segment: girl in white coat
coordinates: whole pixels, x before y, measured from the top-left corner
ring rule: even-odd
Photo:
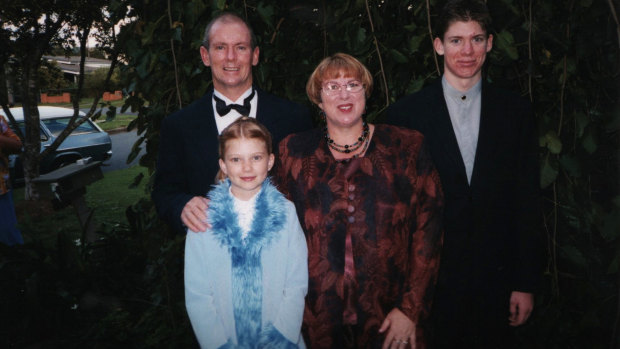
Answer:
[[[223,131],[219,138],[220,170],[221,181],[208,193],[210,203],[207,216],[211,227],[202,232],[189,231],[186,238],[185,261],[185,286],[186,306],[192,326],[201,348],[306,348],[300,333],[308,280],[306,242],[293,205],[271,184],[267,176],[274,162],[270,133],[253,118],[241,117]]]

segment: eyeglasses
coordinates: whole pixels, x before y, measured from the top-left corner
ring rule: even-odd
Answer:
[[[341,92],[343,87],[348,92],[353,93],[357,93],[363,90],[365,86],[361,82],[357,81],[351,81],[342,85],[335,82],[328,82],[322,85],[322,90],[328,95],[335,95]]]

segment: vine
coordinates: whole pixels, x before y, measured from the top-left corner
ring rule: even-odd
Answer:
[[[434,40],[431,23],[431,16],[430,12],[431,12],[430,4],[429,0],[426,0],[426,7],[427,23],[429,36],[431,43],[431,47],[434,47]],[[436,71],[438,75],[441,75],[441,72],[438,60],[437,54],[434,49],[433,52],[433,56],[435,64]]]
[[[170,37],[170,44],[171,52],[173,60],[174,76],[175,80],[176,92],[178,100],[179,106],[179,110],[183,105],[179,83],[179,79],[178,66],[176,60],[175,48],[174,43],[174,38]],[[173,25],[172,17],[171,0],[167,0],[167,10],[169,22],[169,26],[170,30],[175,29]]]
[[[384,67],[381,53],[379,47],[377,37],[376,37],[370,8],[367,0],[365,0],[365,3],[372,34],[376,52],[378,57],[380,68],[380,72],[382,79],[383,88],[385,92],[385,101],[386,99],[385,106],[389,105],[389,91]]]
[[[610,8],[610,12],[616,24],[616,32],[618,40],[618,44],[620,48],[620,24],[615,7],[612,1],[613,0],[607,0]]]

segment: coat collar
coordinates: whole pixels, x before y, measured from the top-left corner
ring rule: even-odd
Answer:
[[[511,106],[503,105],[493,94],[496,87],[491,87],[487,81],[483,80],[481,89],[482,97],[479,134],[471,181],[471,185],[474,186],[482,184],[481,179],[485,177],[484,171],[488,168],[489,161],[493,161],[493,155],[497,150],[497,144],[500,139],[505,133],[501,132],[503,119],[502,116],[506,114],[505,108],[509,108]],[[517,130],[512,131],[517,132]]]
[[[501,119],[496,117],[492,108],[493,102],[493,98],[490,94],[493,88],[489,87],[489,83],[482,79],[481,90],[481,103],[480,126],[477,147],[471,181],[471,184],[464,183],[469,187],[476,186],[480,180],[481,173],[481,168],[484,168],[484,162],[491,160],[490,154],[495,150],[495,144],[497,140],[495,133],[499,126],[497,124]],[[465,167],[462,159],[443,93],[443,88],[441,83],[441,79],[434,82],[432,89],[434,100],[442,102],[435,104],[437,119],[436,123],[437,127],[436,134],[444,148],[444,153],[458,170],[461,174],[460,178],[467,178],[465,172]]]
[[[443,88],[441,80],[440,78],[431,85],[432,100],[438,101],[431,106],[435,109],[432,129],[435,131],[435,137],[443,149],[440,153],[450,162],[452,163],[453,168],[458,169],[458,172],[463,175],[458,177],[465,178],[465,185],[467,185],[465,165],[462,158],[454,130],[452,124],[447,106],[443,92]]]
[[[238,217],[234,209],[233,199],[229,192],[230,182],[228,179],[214,186],[208,195],[210,202],[208,215],[214,237],[218,240],[221,246],[229,248],[240,248],[244,246],[251,246],[261,248],[270,245],[278,236],[286,221],[286,199],[271,183],[269,179],[265,180],[256,200],[256,210],[252,224],[245,241],[242,241],[242,233],[238,221]]]

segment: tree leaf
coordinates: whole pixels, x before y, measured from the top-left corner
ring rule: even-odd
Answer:
[[[518,51],[514,45],[514,38],[512,34],[506,30],[502,30],[502,31],[498,33],[494,41],[498,48],[500,50],[506,53],[511,60],[517,60],[519,57]]]
[[[553,154],[559,154],[562,149],[562,143],[556,132],[550,129],[544,136],[539,139],[540,146],[545,147]]]
[[[576,266],[582,268],[588,267],[587,266],[587,261],[585,257],[583,255],[581,251],[574,246],[570,245],[564,245],[561,249],[562,252],[564,256]]]
[[[362,43],[366,41],[367,40],[366,31],[364,28],[360,27],[357,32],[356,40],[358,43]]]
[[[606,215],[603,220],[600,233],[601,235],[606,241],[611,242],[617,239],[620,235],[620,214],[619,210],[614,210]]]
[[[620,128],[620,106],[616,106],[610,113],[608,118],[610,119],[605,128],[607,132],[617,132]]]
[[[411,79],[409,84],[407,88],[407,93],[413,93],[419,91],[423,86],[425,81],[423,78],[420,78],[416,79]]]
[[[585,113],[581,112],[576,112],[575,115],[576,127],[576,131],[577,137],[582,137],[584,132],[584,129],[590,124],[590,120]]]
[[[274,7],[270,5],[267,6],[266,7],[264,3],[260,3],[257,7],[257,11],[259,15],[266,25],[267,24],[272,30],[273,28],[273,21],[272,19],[274,15]]]
[[[226,0],[217,0],[216,2],[216,6],[218,10],[224,10],[226,6]]]
[[[541,171],[540,178],[541,183],[540,184],[541,188],[545,188],[552,184],[556,179],[558,175],[558,171],[557,170],[549,161],[549,157],[547,157],[547,159],[543,164],[541,167]]]
[[[403,28],[404,29],[409,32],[413,32],[417,29],[417,25],[413,22],[407,25],[404,25]]]
[[[396,49],[392,49],[389,51],[392,59],[393,59],[398,63],[408,63],[408,58]]]
[[[582,171],[581,167],[581,163],[579,161],[575,156],[571,155],[564,155],[560,158],[559,162],[562,166],[562,167],[570,176],[575,177],[581,177]]]
[[[586,132],[585,136],[583,137],[582,144],[583,148],[590,154],[592,154],[596,151],[598,147],[598,143],[595,135],[591,128],[589,128]]]
[[[174,28],[172,32],[172,39],[176,41],[182,41],[182,36],[183,30],[182,26],[178,26]]]
[[[425,36],[423,35],[414,35],[409,39],[408,44],[409,50],[413,53],[417,52],[420,46],[420,45],[425,38]]]
[[[617,195],[612,201],[614,206],[605,216],[602,220],[602,223],[600,229],[601,235],[606,241],[610,242],[615,240],[620,237],[620,195]]]
[[[612,260],[609,264],[607,270],[607,274],[615,274],[619,272],[620,270],[619,265],[620,267],[620,254],[616,254]]]
[[[106,122],[109,122],[114,120],[116,116],[116,107],[112,105],[109,105],[107,110],[106,113]]]

